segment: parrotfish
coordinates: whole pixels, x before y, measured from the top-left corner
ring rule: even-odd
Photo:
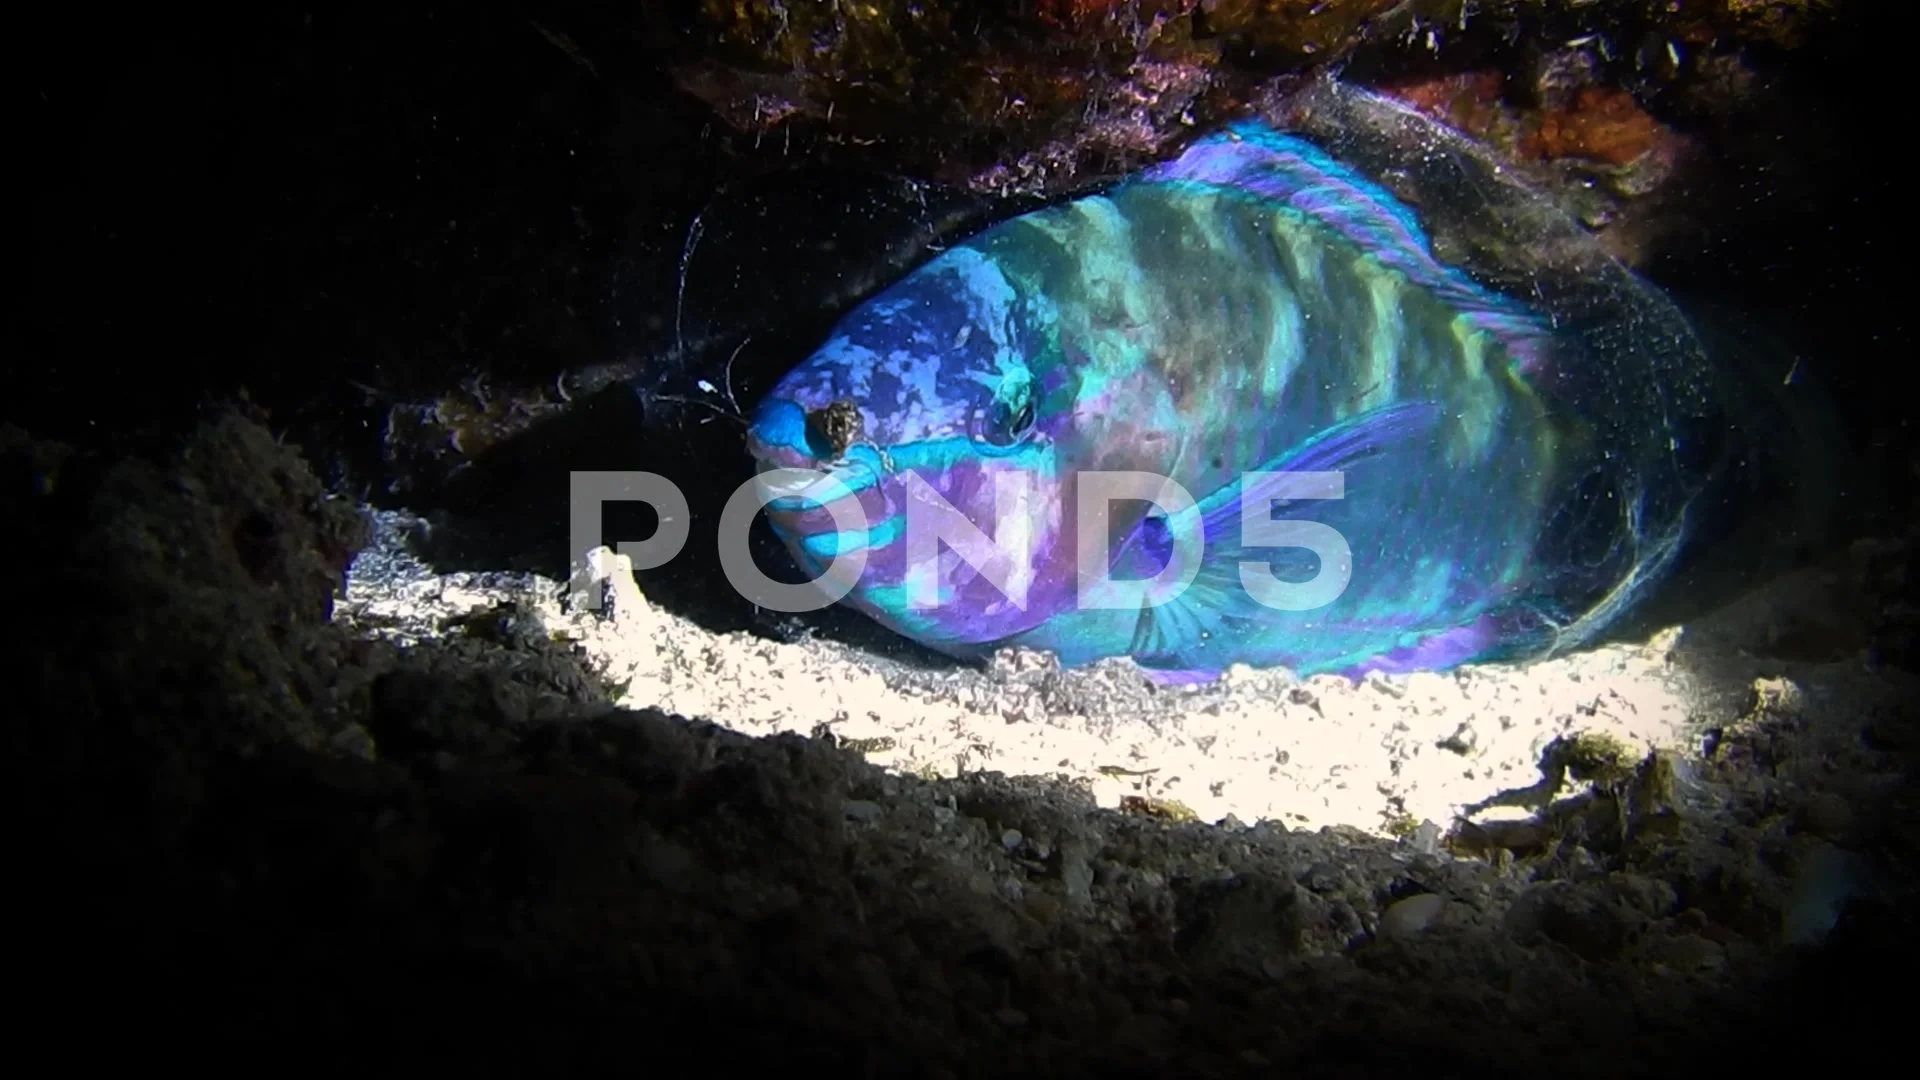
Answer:
[[[1239,664],[1300,673],[1430,670],[1546,652],[1604,629],[1656,580],[1680,537],[1687,492],[1670,481],[1680,428],[1605,382],[1638,376],[1605,342],[1558,323],[1554,313],[1442,261],[1413,207],[1309,138],[1246,119],[1195,140],[1180,154],[1103,190],[1005,220],[942,252],[854,309],[759,404],[747,432],[770,522],[804,571],[817,578],[839,557],[864,552],[865,566],[842,600],[901,635],[958,658],[1016,646],[1053,652],[1065,668],[1126,656],[1164,681],[1199,681]],[[949,507],[993,543],[910,549],[913,509]],[[1171,483],[1079,510],[1082,491],[1110,492],[1091,476],[1138,473]],[[1143,582],[1167,573],[1186,588],[1117,595],[1101,582]],[[811,470],[832,482],[796,485],[780,470]],[[859,510],[858,529],[832,518],[833,501]]]

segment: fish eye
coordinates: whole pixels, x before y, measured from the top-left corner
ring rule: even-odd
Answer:
[[[1013,386],[1005,387],[990,400],[975,408],[970,434],[976,443],[987,449],[1009,449],[1023,441],[1032,430],[1035,418],[1035,405],[1028,385],[1022,382]]]

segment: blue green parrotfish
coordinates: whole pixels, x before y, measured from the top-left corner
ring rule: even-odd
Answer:
[[[1051,650],[1066,668],[1127,656],[1164,681],[1201,681],[1239,663],[1300,673],[1435,670],[1546,651],[1611,623],[1655,577],[1676,543],[1684,499],[1646,500],[1641,475],[1661,471],[1677,443],[1660,419],[1596,406],[1582,342],[1547,313],[1440,261],[1412,208],[1307,139],[1249,119],[1198,139],[1179,156],[1102,191],[1008,219],[944,251],[847,314],[823,345],[774,386],[752,417],[747,446],[761,467],[829,470],[869,522],[856,536],[839,531],[821,504],[783,489],[766,491],[769,521],[805,571],[819,577],[837,553],[865,549],[866,568],[845,601],[900,634],[958,658],[1011,646]],[[1084,609],[1076,600],[1080,559],[1099,547],[1077,529],[1079,479],[1090,471],[1139,471],[1171,479],[1193,497],[1188,508],[1118,501],[1104,524],[1110,578],[1150,579],[1174,558],[1198,559],[1189,585],[1174,598],[1129,609]],[[932,490],[989,536],[1013,527],[1023,535],[995,555],[1027,588],[1022,606],[951,548],[938,548],[937,605],[910,604],[904,511]],[[1243,586],[1240,566],[1251,561],[1286,583],[1346,575],[1333,602],[1298,611],[1263,605]],[[1275,521],[1318,522],[1337,532],[1346,549],[1243,544],[1242,509],[1257,499]],[[1278,498],[1272,485],[1242,481],[1248,472],[1339,473],[1340,497]],[[999,480],[1017,474],[1028,499],[1005,515]],[[1184,528],[1204,543],[1174,550]]]

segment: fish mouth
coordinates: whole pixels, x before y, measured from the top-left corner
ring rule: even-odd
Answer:
[[[794,550],[811,572],[840,555],[884,545],[892,527],[887,498],[882,488],[884,463],[872,447],[816,446],[809,428],[810,416],[798,402],[774,397],[762,405],[748,433],[747,448],[757,464],[753,487],[774,532]]]
[[[827,470],[814,465],[790,466],[763,459],[754,478],[755,490],[766,510],[768,522],[778,536],[818,565],[842,555],[885,545],[894,531],[872,469],[864,462],[844,463]]]
[[[813,445],[810,414],[797,402],[784,398],[772,398],[762,404],[747,434],[747,450],[756,462],[755,490],[770,512],[799,512],[809,505],[824,506],[878,485],[877,456],[869,448],[824,448]]]
[[[754,482],[756,493],[769,511],[795,513],[814,507],[824,507],[846,499],[856,498],[858,491],[874,482],[871,471],[864,463],[854,462],[823,468],[817,463],[792,453],[758,458]]]

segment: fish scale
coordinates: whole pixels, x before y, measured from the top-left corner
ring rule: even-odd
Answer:
[[[1583,350],[1545,314],[1438,261],[1412,209],[1308,140],[1247,121],[1199,139],[1180,156],[1105,191],[1004,221],[939,255],[845,317],[821,349],[786,376],[760,405],[747,439],[762,467],[819,468],[840,474],[870,512],[867,534],[820,537],[827,515],[780,500],[769,505],[769,521],[813,575],[834,552],[864,549],[868,565],[845,602],[930,647],[968,658],[1011,644],[1051,650],[1069,667],[1124,655],[1170,678],[1207,677],[1238,663],[1315,672],[1442,668],[1499,655],[1589,611],[1568,605],[1636,593],[1651,570],[1640,562],[1579,569],[1558,561],[1570,499],[1588,499],[1591,531],[1622,530],[1602,506],[1615,490],[1588,492],[1596,454],[1637,452],[1649,443],[1635,431],[1610,436],[1554,385]],[[943,549],[932,577],[937,606],[910,605],[902,515],[912,480],[923,481],[982,532],[995,535],[997,484],[1023,482],[1034,495],[1020,529],[1032,545],[1001,554],[1031,582],[1025,605],[1008,604],[985,574]],[[1267,472],[1339,473],[1342,499],[1283,498],[1265,515],[1294,529],[1331,528],[1347,546],[1262,547],[1242,541],[1242,512],[1273,494],[1243,476]],[[1104,536],[1080,536],[1075,509],[1088,472],[1140,471],[1172,479],[1196,500],[1189,510],[1116,503]],[[1080,603],[1083,567],[1119,580],[1149,579],[1174,559],[1192,578],[1184,592],[1163,601],[1090,609]],[[1348,571],[1346,586],[1329,601],[1298,610],[1261,603],[1240,573],[1245,563],[1297,584]],[[850,465],[803,436],[807,420],[840,400],[859,406],[866,447]],[[1201,537],[1198,554],[1171,543],[1173,535]],[[912,360],[921,377],[897,378]]]

